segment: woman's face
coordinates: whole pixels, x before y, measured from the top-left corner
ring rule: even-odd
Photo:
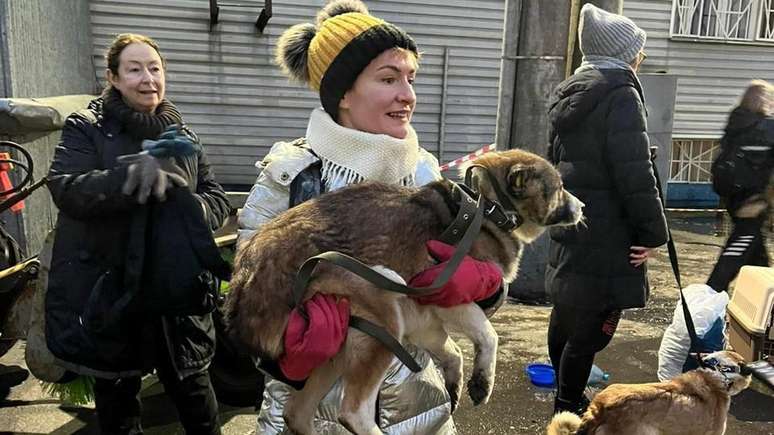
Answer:
[[[351,89],[347,91],[339,104],[339,123],[345,127],[376,134],[385,134],[403,140],[408,134],[410,122],[416,102],[416,97],[413,86],[417,68],[417,59],[411,51],[389,49],[377,56],[360,74]]]
[[[154,48],[144,43],[135,42],[128,45],[123,49],[119,57],[118,73],[114,74],[108,69],[106,73],[109,82],[121,93],[126,104],[138,112],[153,113],[164,97],[165,89],[165,76],[161,58]]]

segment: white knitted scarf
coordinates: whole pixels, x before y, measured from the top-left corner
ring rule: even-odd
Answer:
[[[414,175],[419,156],[419,146],[415,131],[409,125],[409,133],[405,139],[399,139],[383,134],[374,134],[348,128],[337,124],[321,107],[312,111],[306,134],[307,143],[322,162],[322,180],[329,186],[339,186],[366,181],[376,181],[407,186],[415,185]]]

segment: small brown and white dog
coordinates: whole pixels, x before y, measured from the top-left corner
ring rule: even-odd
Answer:
[[[451,182],[444,179],[416,189],[375,183],[353,185],[301,204],[285,212],[261,228],[238,251],[226,306],[227,319],[232,336],[247,347],[253,355],[276,360],[283,354],[283,335],[293,303],[292,290],[296,272],[306,259],[326,251],[338,251],[356,258],[403,284],[416,274],[435,264],[424,243],[436,239],[454,219],[458,208]],[[467,336],[475,345],[475,366],[468,384],[468,393],[475,404],[485,403],[492,393],[498,337],[484,312],[476,303],[447,308],[419,304],[404,295],[383,290],[344,269],[320,263],[306,291],[305,299],[318,292],[349,297],[352,314],[380,325],[401,342],[410,342],[429,351],[439,363],[454,407],[459,399],[462,387],[462,353],[448,333],[456,332]],[[536,238],[550,225],[576,225],[581,220],[583,203],[563,189],[560,174],[548,161],[534,154],[519,149],[483,155],[474,164],[484,166],[491,176],[476,172],[471,185],[490,200],[508,200],[514,209],[504,211],[508,218],[519,216],[524,222],[515,229],[505,230],[486,218],[468,254],[474,258],[493,262],[501,268],[505,280],[510,281],[516,276],[522,245]],[[381,343],[357,330],[351,329],[338,355],[313,371],[301,391],[294,391],[284,409],[284,419],[288,428],[298,434],[312,434],[314,413],[320,401],[339,377],[343,379],[343,394],[338,420],[355,434],[382,434],[373,419],[379,387],[394,357]],[[492,180],[508,198],[498,198]]]
[[[727,415],[731,398],[749,386],[752,377],[745,368],[743,358],[733,351],[719,351],[701,357],[706,367],[687,372],[667,382],[640,384],[613,384],[596,395],[581,418],[570,412],[563,412],[554,416],[547,429],[548,435],[570,435],[574,434],[605,435],[719,435],[725,434]]]

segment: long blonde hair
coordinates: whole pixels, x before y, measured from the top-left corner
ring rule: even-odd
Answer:
[[[739,103],[739,107],[743,108],[751,112],[766,115],[770,114],[772,107],[772,100],[774,96],[774,87],[768,82],[764,80],[753,80],[748,86],[742,96]]]

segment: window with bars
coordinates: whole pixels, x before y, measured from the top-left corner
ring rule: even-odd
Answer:
[[[716,40],[774,42],[774,0],[673,0],[671,36],[680,36]]]
[[[714,158],[719,151],[719,140],[715,139],[680,139],[672,141],[672,153],[670,165],[670,176],[669,181],[673,182],[694,183],[711,183],[710,167]]]
[[[774,41],[774,0],[762,0],[759,28],[757,33],[757,37],[759,40]]]

